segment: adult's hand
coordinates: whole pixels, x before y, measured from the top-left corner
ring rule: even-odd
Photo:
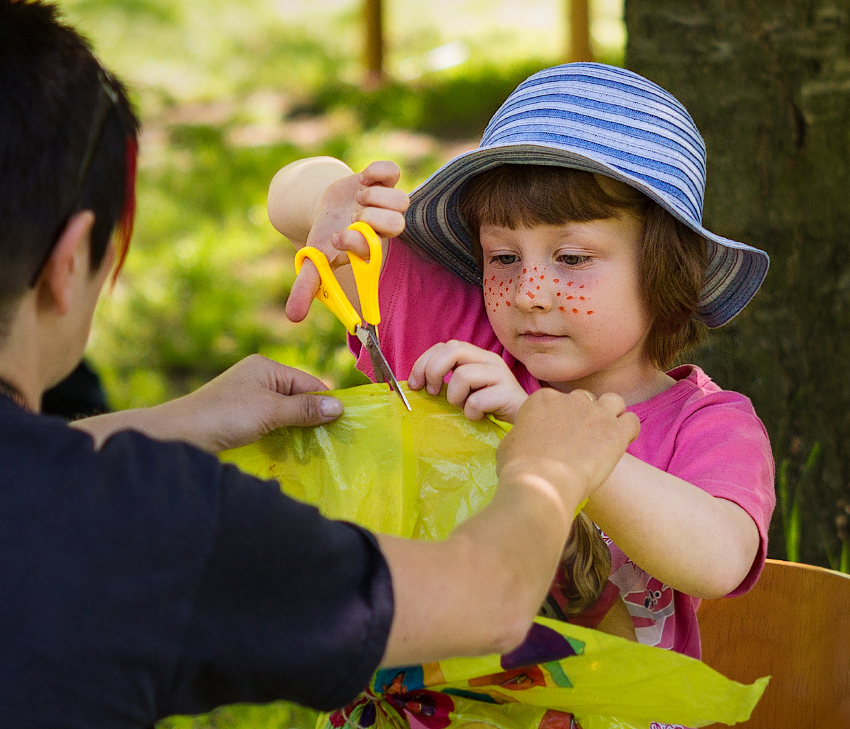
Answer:
[[[253,442],[274,429],[287,426],[311,426],[332,421],[342,413],[342,403],[337,399],[313,393],[328,389],[321,381],[311,375],[258,355],[251,355],[193,393],[152,408],[118,412],[77,421],[74,426],[85,430],[94,436],[97,446],[116,431],[131,428],[161,439],[186,441],[210,452],[216,453]]]
[[[529,397],[519,409],[514,427],[502,441],[497,451],[497,469],[502,481],[517,473],[540,475],[560,490],[564,503],[572,503],[577,497],[579,502],[589,497],[608,477],[624,453],[627,446],[639,434],[639,420],[633,413],[626,412],[624,399],[610,392],[597,399],[583,389],[564,394],[550,388],[542,388]],[[567,516],[572,519],[571,511]]]

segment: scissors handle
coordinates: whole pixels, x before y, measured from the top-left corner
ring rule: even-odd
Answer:
[[[315,297],[327,306],[343,324],[351,335],[355,335],[357,327],[362,325],[363,320],[376,326],[380,321],[378,286],[382,262],[382,248],[380,239],[368,223],[357,221],[348,228],[360,232],[366,240],[370,251],[368,262],[349,250],[347,253],[353,272],[363,314],[362,319],[351,304],[337,280],[324,253],[313,247],[305,247],[297,251],[294,261],[296,273],[300,272],[305,258],[311,260],[318,270],[320,278],[320,285]]]
[[[319,249],[312,247],[305,247],[298,250],[295,256],[294,262],[296,273],[300,273],[305,258],[311,260],[318,270],[320,278],[320,285],[315,298],[324,303],[343,324],[350,334],[354,335],[357,327],[362,324],[362,320],[347,298],[332,271],[326,256]]]
[[[361,221],[357,221],[349,226],[348,230],[354,230],[362,234],[366,240],[369,247],[369,260],[365,261],[360,257],[350,252],[348,254],[357,287],[363,319],[369,324],[378,325],[380,321],[380,315],[378,293],[378,287],[382,263],[382,247],[380,238],[369,224]]]

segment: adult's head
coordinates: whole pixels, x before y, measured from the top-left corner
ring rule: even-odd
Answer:
[[[117,230],[117,257],[119,269],[129,244],[135,205],[135,174],[138,122],[122,85],[102,68],[87,42],[79,33],[60,19],[56,7],[36,0],[0,0],[0,137],[0,349],[22,300],[37,284],[60,238],[83,210],[94,214],[90,229],[90,271],[97,272],[106,259],[113,233]]]

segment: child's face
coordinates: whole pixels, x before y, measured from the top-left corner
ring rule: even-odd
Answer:
[[[578,223],[510,228],[485,225],[480,230],[483,264],[484,294],[488,317],[499,340],[514,357],[523,362],[534,377],[564,391],[579,387],[598,393],[611,390],[625,396],[658,374],[645,349],[651,322],[643,302],[639,280],[639,251],[643,222],[628,214],[621,217]]]

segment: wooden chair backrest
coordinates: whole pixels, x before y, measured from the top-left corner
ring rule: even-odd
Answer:
[[[850,726],[850,576],[817,567],[768,559],[757,585],[748,593],[737,598],[702,601],[699,614],[704,662],[730,678],[747,684],[766,674],[773,677],[749,721],[737,725],[749,729],[775,729],[780,727],[837,729]]]

